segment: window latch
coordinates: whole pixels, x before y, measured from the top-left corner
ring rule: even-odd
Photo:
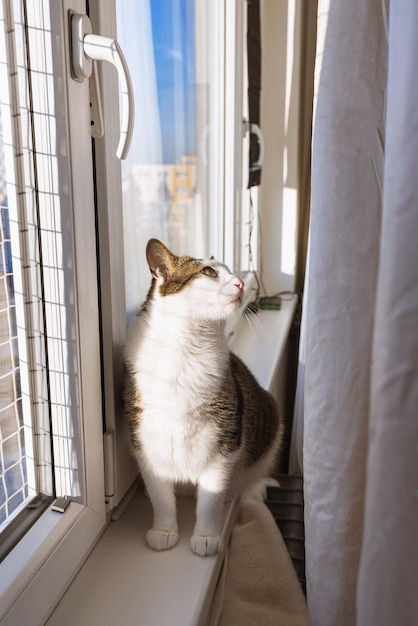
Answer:
[[[122,117],[120,138],[116,153],[118,159],[126,159],[132,139],[134,124],[134,99],[132,83],[128,67],[122,51],[117,41],[107,37],[92,34],[91,21],[87,15],[73,14],[71,18],[71,63],[72,77],[81,83],[86,78],[90,78],[93,71],[93,82],[91,86],[92,108],[98,115],[93,120],[97,126],[92,133],[96,138],[103,135],[103,125],[98,85],[97,71],[92,70],[94,61],[105,61],[110,63],[117,69],[122,97]]]

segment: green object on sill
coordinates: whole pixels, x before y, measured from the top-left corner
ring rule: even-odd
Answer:
[[[258,305],[260,310],[280,310],[281,308],[281,297],[279,296],[268,296],[260,298]]]

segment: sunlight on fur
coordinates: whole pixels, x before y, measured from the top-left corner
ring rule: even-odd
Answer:
[[[149,293],[143,307],[129,327],[124,356],[125,365],[124,390],[125,413],[130,425],[133,450],[153,507],[153,527],[148,531],[146,539],[150,547],[156,550],[171,549],[178,541],[175,486],[179,484],[194,484],[196,489],[196,523],[190,542],[192,550],[200,556],[212,555],[224,549],[221,534],[222,511],[225,499],[238,496],[272,471],[278,459],[283,435],[283,422],[273,397],[260,386],[243,362],[229,350],[224,330],[226,320],[241,306],[244,283],[223,264],[213,259],[196,259],[186,256],[178,257],[158,240],[152,239],[147,243],[146,256],[152,277]],[[256,315],[247,318],[250,325],[260,324]],[[275,339],[265,330],[270,342]]]

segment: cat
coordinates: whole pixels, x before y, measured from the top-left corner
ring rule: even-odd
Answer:
[[[171,549],[178,540],[175,486],[182,483],[195,485],[197,489],[196,522],[191,541],[191,548],[198,556],[212,555],[222,550],[221,523],[223,504],[226,498],[241,494],[247,486],[268,474],[276,462],[283,434],[283,421],[272,396],[260,386],[244,363],[229,350],[224,332],[225,321],[241,306],[244,283],[220,262],[175,255],[158,239],[150,239],[146,248],[146,257],[152,276],[150,289],[143,307],[129,327],[124,353],[124,397],[125,411],[129,422],[134,453],[153,507],[153,526],[145,536],[150,547],[159,550]]]

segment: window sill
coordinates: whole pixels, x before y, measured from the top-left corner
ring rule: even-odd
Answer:
[[[297,295],[282,300],[282,308],[278,311],[270,310],[259,311],[249,318],[242,316],[230,336],[229,343],[230,349],[247,364],[262,386],[272,392],[277,373],[282,360],[297,304]]]
[[[118,521],[110,524],[49,620],[47,626],[91,625],[112,626],[116,624],[168,624],[186,626],[205,623],[213,594],[223,559],[223,554],[212,557],[199,557],[193,554],[188,541],[193,531],[195,503],[193,499],[186,498],[180,499],[178,510],[180,538],[178,544],[171,550],[159,553],[150,550],[145,543],[145,533],[150,526],[152,517],[151,504],[142,494],[137,491]],[[251,327],[245,319],[239,322],[230,340],[231,347],[249,366],[263,386],[271,389],[282,358],[296,305],[296,297],[284,302],[281,311],[264,311],[257,313],[257,323]],[[227,544],[236,515],[238,503],[234,501],[225,505],[223,532]]]
[[[183,626],[202,623],[202,617],[206,615],[223,560],[223,554],[212,557],[198,557],[191,552],[189,541],[193,529],[195,504],[193,498],[181,498],[178,506],[179,542],[171,551],[153,552],[145,545],[145,535],[152,522],[151,504],[141,491],[137,491],[118,521],[111,523],[48,622],[48,626],[63,626],[100,624],[106,626],[117,624],[169,624]],[[225,538],[229,538],[236,512],[237,502],[225,504],[223,531]]]
[[[66,588],[74,577],[83,554],[88,553],[95,539],[104,526],[105,519],[89,508],[72,501],[64,515],[53,511],[49,508],[25,535],[12,551],[5,557],[0,566],[0,621],[3,626],[31,623],[43,624],[62,594],[62,590]],[[51,557],[53,553],[56,558],[54,567]],[[56,563],[60,563],[60,568],[56,568]],[[42,603],[39,598],[44,598]]]

